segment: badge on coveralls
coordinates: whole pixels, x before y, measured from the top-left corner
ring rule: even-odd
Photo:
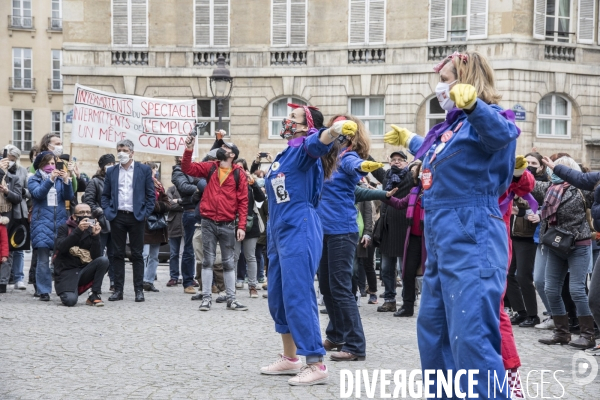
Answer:
[[[279,169],[280,165],[280,163],[276,161],[272,164],[271,169],[273,171],[277,171]]]
[[[285,186],[285,174],[281,173],[271,181],[276,198],[277,203],[289,202],[290,200],[289,194]]]
[[[432,183],[432,174],[430,170],[431,169],[424,169],[422,172],[421,181],[424,189],[427,190],[431,187]]]

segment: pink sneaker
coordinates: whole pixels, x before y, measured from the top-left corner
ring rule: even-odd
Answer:
[[[298,358],[296,361],[292,361],[287,358],[282,355],[284,354],[279,354],[279,359],[273,363],[268,366],[264,367],[260,369],[261,374],[276,375],[294,375],[300,372],[302,368],[302,363]]]
[[[303,366],[301,372],[296,376],[288,380],[288,384],[295,386],[307,386],[319,384],[323,384],[327,383],[328,379],[328,371],[326,366],[322,364],[323,370],[320,365],[314,364]]]

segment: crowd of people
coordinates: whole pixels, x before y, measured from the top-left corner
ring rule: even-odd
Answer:
[[[110,301],[123,301],[126,258],[132,262],[134,302],[143,302],[148,292],[158,292],[157,271],[161,246],[170,245],[168,288],[180,287],[206,312],[213,308],[213,296],[229,310],[245,311],[262,288],[284,349],[274,363],[261,369],[261,374],[291,374],[290,385],[309,385],[327,382],[326,351],[332,361],[364,360],[368,349],[358,308],[362,296],[380,312],[406,318],[417,316],[418,339],[423,369],[453,370],[457,368],[508,371],[515,398],[521,397],[517,372],[520,362],[511,327],[554,330],[541,344],[565,344],[600,356],[596,340],[600,318],[600,268],[595,267],[600,253],[600,172],[591,172],[564,152],[545,156],[534,150],[524,156],[515,156],[518,131],[512,113],[499,108],[492,70],[482,54],[454,53],[434,68],[441,78],[435,93],[448,116],[424,136],[393,125],[384,141],[408,149],[414,159],[398,148],[388,155],[389,169],[371,157],[369,133],[360,119],[346,114],[333,116],[327,123],[317,107],[289,104],[293,112],[282,121],[281,136],[289,145],[274,158],[270,153],[258,153],[249,167],[236,145],[224,140],[226,132],[218,131],[212,150],[199,161],[193,160],[194,138],[188,137],[184,153],[176,157],[168,189],[158,178],[159,165],[135,161],[134,143],[126,139],[98,160],[98,169],[91,179],[79,171],[75,156],[64,154],[60,136],[48,134],[29,152],[30,167],[21,166],[21,150],[8,144],[0,161],[0,294],[12,283],[15,290],[25,290],[24,251],[32,251],[28,280],[40,301],[51,301],[52,286],[64,306],[75,306],[80,295],[89,291],[86,305],[103,307],[102,282],[108,274]],[[321,297],[329,321],[324,339],[321,335],[317,298]],[[475,391],[485,393],[489,389],[483,378]],[[538,295],[546,311],[538,310]],[[378,283],[376,259],[381,260]],[[479,326],[479,330],[465,330],[464,326]]]

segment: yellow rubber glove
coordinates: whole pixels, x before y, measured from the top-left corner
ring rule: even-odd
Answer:
[[[515,168],[513,174],[513,176],[518,177],[520,177],[528,167],[528,163],[524,156],[520,155],[519,154],[516,158]]]
[[[399,146],[407,147],[408,142],[411,137],[416,135],[405,128],[398,127],[395,125],[391,125],[392,131],[387,132],[384,136],[384,142],[392,145]]]
[[[384,164],[382,163],[369,161],[365,161],[361,163],[361,170],[364,172],[372,172],[378,169],[383,168]]]
[[[334,123],[330,129],[339,135],[351,136],[355,135],[358,128],[357,124],[355,122],[348,120],[344,120],[342,121],[338,121]]]
[[[456,107],[469,110],[473,108],[476,102],[477,98],[477,94],[476,90],[472,85],[466,84],[456,84],[450,91],[450,96],[451,100],[455,103]]]

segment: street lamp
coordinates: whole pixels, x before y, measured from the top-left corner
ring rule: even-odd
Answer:
[[[212,75],[210,78],[210,89],[213,96],[217,101],[218,121],[217,131],[222,128],[222,121],[223,101],[229,100],[233,86],[233,79],[230,74],[230,73],[225,64],[225,59],[222,55],[218,57],[216,68],[213,71]]]

